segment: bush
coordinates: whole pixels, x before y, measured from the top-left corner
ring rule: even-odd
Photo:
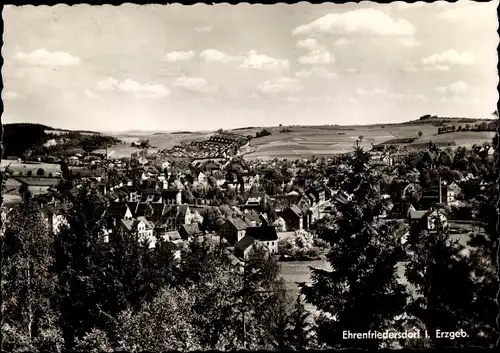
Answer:
[[[37,176],[42,176],[46,173],[45,172],[43,168],[39,168],[37,171]]]

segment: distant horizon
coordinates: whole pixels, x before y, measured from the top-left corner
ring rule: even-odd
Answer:
[[[56,130],[85,131],[114,135],[124,134],[123,135],[129,134],[133,135],[134,133],[153,134],[168,134],[184,132],[193,133],[208,133],[222,129],[228,131],[240,130],[256,128],[273,128],[280,127],[279,123],[278,125],[240,126],[242,127],[228,128],[218,127],[206,130],[190,130],[186,129],[172,130],[141,130],[137,129],[125,130],[109,130],[87,129],[68,129],[57,126],[53,126],[45,125]],[[281,125],[281,127],[316,127],[327,126],[350,127],[361,127],[383,125],[391,125],[404,124],[420,120],[421,117],[427,115],[436,116],[441,119],[450,119],[491,120],[498,119],[492,112],[489,117],[448,117],[429,114],[425,114],[414,119],[387,123],[388,122],[381,122],[365,124],[353,124],[349,125],[345,124],[303,124]],[[2,122],[3,125],[10,124],[21,124],[25,123],[30,124],[39,124],[46,125],[41,123],[25,121],[23,122]]]
[[[197,4],[193,6],[125,3],[119,6],[63,5],[50,6],[4,6],[2,14],[5,23],[2,72],[3,80],[4,121],[14,122],[31,121],[72,130],[208,131],[214,127],[228,129],[244,126],[311,125],[360,125],[400,123],[403,117],[418,117],[430,112],[442,116],[485,116],[496,109],[498,98],[498,20],[496,11],[499,1],[479,2],[460,0],[456,2],[376,3],[314,4],[308,3],[261,5]]]

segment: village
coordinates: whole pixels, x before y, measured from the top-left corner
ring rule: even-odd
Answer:
[[[331,204],[333,200],[347,202],[352,196],[336,189],[337,182],[334,170],[345,168],[342,159],[349,155],[297,160],[248,161],[240,151],[247,141],[244,136],[216,133],[205,142],[197,142],[149,155],[146,148],[128,158],[115,159],[100,151],[88,154],[75,150],[60,164],[65,164],[70,174],[64,176],[60,165],[53,166],[46,172],[33,161],[34,170],[13,172],[4,188],[4,204],[11,205],[21,202],[27,196],[36,200],[42,209],[47,226],[52,234],[56,234],[64,221],[64,211],[69,202],[68,192],[75,193],[82,181],[90,182],[99,190],[107,204],[106,220],[109,233],[117,227],[134,234],[153,247],[159,238],[176,245],[179,249],[191,240],[203,235],[223,244],[234,261],[243,261],[255,244],[263,245],[272,254],[282,260],[318,260],[324,252],[324,243],[317,237],[319,220],[336,216]],[[390,220],[401,220],[401,227],[398,236],[404,244],[412,231],[433,230],[436,218],[465,238],[473,225],[474,197],[489,186],[480,175],[480,169],[475,175],[468,170],[452,170],[454,162],[466,157],[465,151],[439,148],[431,143],[428,148],[417,153],[399,150],[393,146],[374,146],[371,152],[373,166],[385,176],[382,195],[389,205],[381,217]],[[472,148],[473,157],[481,159],[491,159],[493,150],[486,144]],[[441,163],[447,172],[437,177],[425,171],[425,165]],[[61,187],[64,178],[69,180],[69,186]]]

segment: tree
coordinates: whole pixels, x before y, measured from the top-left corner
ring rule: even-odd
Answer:
[[[356,148],[348,163],[348,167],[344,172],[340,190],[353,196],[350,202],[339,198],[332,202],[338,216],[332,219],[331,228],[326,230],[323,236],[328,241],[331,248],[327,256],[332,270],[312,269],[311,277],[313,282],[311,286],[301,285],[301,291],[305,296],[307,302],[316,306],[320,312],[317,333],[319,342],[332,347],[378,348],[380,342],[375,340],[347,341],[342,339],[342,331],[347,330],[354,332],[367,332],[371,330],[380,330],[391,327],[395,317],[403,312],[407,297],[406,288],[397,282],[396,264],[404,258],[399,240],[395,236],[396,224],[392,222],[381,223],[376,220],[386,207],[385,202],[380,196],[379,183],[380,176],[370,165],[370,155],[361,148]]]
[[[308,321],[310,316],[305,307],[300,295],[298,294],[293,313],[291,314],[289,322],[291,327],[288,328],[287,333],[287,341],[294,349],[298,351],[302,351],[310,348],[312,341],[312,330]]]
[[[419,133],[418,134],[418,135],[420,139],[423,135],[423,132],[421,130],[417,132]]]
[[[474,291],[474,282],[470,274],[473,268],[464,253],[465,249],[456,239],[452,239],[446,230],[441,227],[437,221],[436,232],[421,232],[420,237],[421,241],[411,244],[411,251],[410,261],[405,270],[406,277],[421,296],[413,299],[409,306],[409,313],[422,321],[430,334],[433,344],[438,347],[443,347],[445,343],[442,339],[436,338],[435,333],[437,329],[444,331],[450,330],[455,332],[459,327],[466,331],[469,337],[461,339],[460,345],[469,344],[476,344],[481,341],[481,334],[476,325],[473,318],[477,317],[477,296]]]
[[[53,310],[50,302],[55,290],[55,275],[49,270],[53,261],[52,244],[53,240],[44,224],[40,210],[34,202],[28,202],[19,206],[10,212],[5,236],[1,236],[2,246],[2,294],[4,301],[2,305],[2,328],[3,347],[7,350],[20,351],[46,349],[57,351],[61,351],[63,343],[61,333],[57,325],[57,313]]]
[[[28,177],[32,177],[32,170],[28,170],[26,176]]]
[[[43,168],[39,168],[37,171],[37,176],[44,176],[45,172]]]

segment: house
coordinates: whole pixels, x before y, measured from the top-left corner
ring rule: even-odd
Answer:
[[[238,218],[229,218],[221,227],[219,231],[221,236],[228,240],[231,245],[233,245],[240,241],[245,235],[246,229],[251,226],[242,219]]]
[[[201,235],[203,234],[199,227],[198,223],[193,223],[191,224],[183,224],[180,228],[178,232],[182,239],[190,239],[196,236]]]
[[[268,196],[264,193],[251,193],[248,198],[243,208],[247,209],[251,209],[259,211],[263,210],[263,209],[267,204],[268,200]]]
[[[412,205],[408,211],[408,223],[412,231],[412,232],[419,231],[423,230],[430,231],[436,230],[439,222],[441,223],[440,227],[446,228],[448,227],[447,220],[446,216],[440,211],[431,207],[429,210],[416,210]]]
[[[193,218],[193,216],[188,205],[175,205],[173,206],[168,206],[164,212],[161,226],[167,231],[172,231],[179,230],[183,224],[190,224]]]
[[[42,209],[42,215],[47,225],[49,232],[49,234],[54,235],[58,233],[63,225],[67,224],[66,219],[64,215],[65,211],[67,211],[71,205],[69,204],[60,204],[62,203],[57,203],[49,204],[45,205]]]
[[[406,175],[407,180],[413,183],[419,183],[420,173],[417,169],[413,168],[413,169],[407,172]]]
[[[131,212],[134,218],[143,217],[155,223],[162,221],[168,205],[162,204],[154,203],[138,202],[135,203],[129,203],[128,205]]]
[[[278,254],[278,238],[275,227],[267,225],[264,225],[259,227],[251,227],[247,228],[245,236],[253,237],[257,242],[261,243],[266,246],[271,254]]]
[[[424,207],[430,207],[436,203],[443,204],[449,204],[455,202],[458,195],[461,191],[460,187],[455,183],[449,185],[443,184],[436,186],[432,186],[425,188],[422,192],[421,205]]]
[[[248,236],[244,236],[241,240],[236,243],[234,247],[235,255],[239,258],[243,259],[247,259],[256,241],[254,237]]]
[[[243,217],[243,220],[251,226],[260,226],[262,225],[262,221],[260,216],[258,214],[254,213],[245,213]]]
[[[303,230],[305,221],[304,223],[305,216],[304,212],[296,205],[292,205],[292,206],[284,208],[280,216],[285,220],[286,225],[288,230]]]
[[[330,190],[323,184],[316,184],[311,186],[306,190],[305,194],[312,202],[311,206],[312,206],[323,203],[324,202],[332,196]]]
[[[106,211],[106,216],[109,228],[113,228],[120,224],[121,219],[132,219],[133,217],[132,212],[127,204],[114,202],[108,207]]]
[[[206,175],[202,172],[201,171],[198,175],[197,180],[198,183],[203,185],[207,185],[208,183],[208,179]]]
[[[162,196],[163,200],[166,205],[179,205],[183,203],[182,196],[182,191],[180,190],[163,190],[162,192]]]
[[[139,217],[135,219],[121,219],[121,228],[130,233],[137,233],[140,241],[146,241],[150,242],[150,246],[155,243],[154,232],[154,224],[146,219],[145,217]]]

